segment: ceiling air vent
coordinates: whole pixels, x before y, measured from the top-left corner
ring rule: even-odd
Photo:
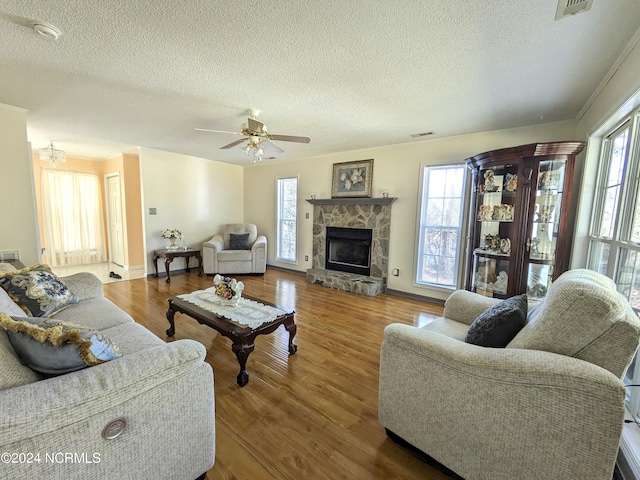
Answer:
[[[559,0],[555,18],[555,20],[558,20],[568,16],[587,11],[591,9],[594,0]]]

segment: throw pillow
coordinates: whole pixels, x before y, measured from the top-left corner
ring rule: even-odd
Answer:
[[[0,312],[0,324],[7,332],[10,341],[16,353],[24,364],[33,370],[47,374],[57,375],[79,370],[88,366],[97,365],[122,356],[121,350],[100,332],[68,322],[63,322],[55,319],[38,317],[11,317]]]
[[[0,275],[0,285],[21,308],[30,316],[39,317],[50,316],[72,304],[77,303],[78,299],[62,281],[54,274],[50,270],[48,266],[38,264],[31,267]]]
[[[248,238],[249,240],[249,232],[244,234],[230,234],[229,247],[232,250],[245,250],[249,249]]]
[[[525,325],[527,321],[527,310],[528,306],[526,293],[506,299],[484,311],[476,319],[471,325],[464,339],[465,342],[481,346],[503,348],[508,344]]]

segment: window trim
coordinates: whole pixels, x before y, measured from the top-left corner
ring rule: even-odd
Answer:
[[[471,190],[469,170],[467,165],[463,163],[433,163],[425,161],[420,163],[418,174],[419,183],[416,213],[414,256],[412,278],[412,286],[417,288],[429,290],[436,292],[451,293],[456,290],[463,288],[467,265],[468,233],[468,213],[470,201]],[[418,282],[418,274],[421,263],[420,261],[421,251],[421,236],[422,216],[424,204],[424,173],[427,168],[452,168],[460,166],[463,170],[463,187],[461,199],[462,202],[461,207],[459,233],[458,258],[456,271],[456,285],[452,286],[425,282]]]
[[[275,218],[276,246],[274,255],[276,261],[293,265],[297,265],[299,263],[298,259],[299,247],[298,249],[299,235],[299,175],[284,175],[282,176],[277,176],[275,180],[275,193],[276,213]],[[295,254],[293,259],[280,257],[280,224],[281,220],[280,215],[281,211],[280,198],[280,182],[283,180],[296,180],[296,200],[295,237]]]

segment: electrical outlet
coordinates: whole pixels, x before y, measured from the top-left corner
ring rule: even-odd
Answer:
[[[153,208],[149,208],[149,215],[157,215],[157,209],[152,207]]]
[[[305,258],[305,262],[308,262],[309,258],[308,255],[305,255],[304,260]]]
[[[392,272],[393,276],[399,276],[399,270],[398,268],[394,268]]]
[[[305,214],[305,218],[308,219],[310,218],[309,213],[310,212],[306,212]]]

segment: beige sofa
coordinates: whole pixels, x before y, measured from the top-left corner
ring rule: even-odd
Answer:
[[[122,349],[123,357],[102,364],[51,378],[46,378],[21,364],[4,330],[0,328],[0,450],[4,456],[0,465],[0,479],[141,479],[194,479],[205,474],[214,463],[215,451],[213,369],[204,361],[206,350],[200,343],[188,340],[165,343],[104,297],[101,283],[93,274],[81,273],[61,279],[80,300],[52,317],[100,330]],[[0,312],[15,316],[26,315],[0,287]],[[106,427],[121,419],[126,423],[122,435],[106,441]]]
[[[385,428],[468,480],[529,480],[552,479],[575,480],[611,480],[623,424],[625,390],[621,379],[638,346],[640,325],[637,317],[610,279],[590,270],[572,270],[561,275],[549,290],[544,302],[530,311],[528,322],[505,348],[487,348],[463,342],[465,334],[476,317],[498,301],[465,291],[457,291],[447,300],[443,317],[422,328],[397,324],[387,325],[381,351],[379,397],[379,418]]]
[[[267,248],[267,241],[265,236],[257,234],[257,225],[248,223],[226,224],[222,233],[216,235],[202,245],[203,269],[205,274],[264,274],[266,270]],[[247,240],[245,248],[234,248],[231,235],[241,236],[246,234]]]

